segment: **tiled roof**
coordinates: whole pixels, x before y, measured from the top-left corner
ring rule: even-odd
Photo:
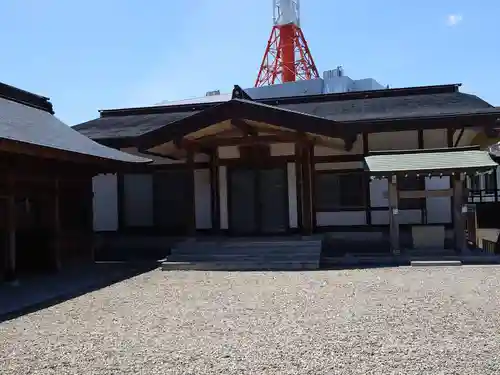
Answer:
[[[254,102],[339,122],[376,121],[417,117],[457,115],[479,113],[487,111],[500,111],[483,100],[476,96],[458,92],[458,85],[444,85],[438,86],[381,90],[283,98],[263,99],[255,100]],[[100,118],[75,126],[76,130],[94,139],[116,139],[137,137],[186,118],[215,105],[225,105],[221,103],[200,103],[196,104],[104,111]]]
[[[21,104],[20,100],[14,101],[0,97],[0,138],[52,148],[112,160],[126,162],[148,162],[149,160],[122,152],[102,145],[97,143],[63,123],[47,110],[36,108],[38,106],[33,105]]]
[[[420,152],[410,152],[402,153],[397,151],[380,155],[373,155],[365,157],[365,162],[368,170],[374,174],[414,172],[431,173],[435,174],[441,171],[464,170],[488,170],[496,167],[497,165],[490,157],[487,151],[473,150],[466,150],[462,151]]]
[[[373,119],[397,119],[406,117],[425,116],[430,116],[450,114],[462,114],[484,109],[494,109],[494,107],[476,96],[458,92],[450,93],[422,95],[403,96],[348,100],[310,103],[302,103],[286,105],[280,105],[280,107],[318,116],[330,119],[336,121],[353,121]]]
[[[172,112],[153,114],[141,114],[117,116],[107,116],[98,118],[72,127],[77,131],[88,137],[98,140],[101,139],[109,139],[135,137],[157,129],[176,121],[190,116],[200,111],[184,111],[180,112]]]

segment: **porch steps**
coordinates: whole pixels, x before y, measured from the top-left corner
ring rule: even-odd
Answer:
[[[462,262],[459,260],[414,260],[409,263],[413,267],[422,267],[439,266],[443,267],[454,266],[461,266]]]
[[[184,242],[172,249],[171,254],[162,263],[162,270],[226,270],[230,271],[245,270],[307,270],[319,268],[321,248],[321,240],[310,240],[292,239],[290,240],[231,240]]]

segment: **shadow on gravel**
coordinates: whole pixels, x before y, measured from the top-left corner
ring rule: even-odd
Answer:
[[[86,294],[153,270],[158,267],[157,263],[147,262],[149,263],[135,264],[126,263],[118,264],[95,264],[84,267],[61,271],[55,275],[49,275],[28,277],[20,280],[19,285],[0,284],[0,323],[31,313],[44,309]]]

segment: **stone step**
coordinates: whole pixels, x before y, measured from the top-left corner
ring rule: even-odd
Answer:
[[[277,261],[273,262],[251,262],[247,261],[235,262],[201,262],[197,261],[189,262],[171,262],[167,261],[160,264],[163,271],[174,270],[189,270],[212,271],[281,271],[304,270],[314,270],[319,268],[319,262],[281,262]]]
[[[257,255],[255,254],[213,254],[209,253],[207,254],[176,254],[166,257],[170,261],[245,261],[260,261],[264,262],[273,261],[314,261],[319,258],[319,254],[294,254],[286,255],[264,254]]]
[[[421,266],[419,267],[438,266],[461,266],[462,262],[459,260],[426,260],[428,261],[422,260],[414,260],[409,263],[413,267]]]
[[[252,240],[207,241],[187,241],[179,244],[172,250],[170,255],[161,263],[164,270],[188,269],[193,270],[289,270],[318,269],[321,250],[321,240]]]
[[[177,247],[172,249],[172,254],[180,253],[185,254],[189,253],[194,254],[216,253],[223,254],[262,254],[266,253],[285,254],[291,254],[310,253],[315,254],[321,251],[321,247],[312,247],[297,247],[293,248],[283,247],[264,247],[260,248],[242,247],[236,247],[232,248],[228,247]]]
[[[206,248],[218,248],[222,249],[227,248],[286,248],[309,247],[321,247],[321,241],[256,241],[248,242],[238,241],[230,242],[202,241],[198,242],[196,241],[192,242],[190,241],[177,244],[176,248],[193,248],[197,247]]]

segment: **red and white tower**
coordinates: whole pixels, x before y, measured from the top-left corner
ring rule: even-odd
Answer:
[[[319,78],[318,72],[311,54],[309,50],[308,45],[300,26],[300,0],[273,0],[274,24],[271,33],[255,85],[256,87],[300,80],[306,80]]]

